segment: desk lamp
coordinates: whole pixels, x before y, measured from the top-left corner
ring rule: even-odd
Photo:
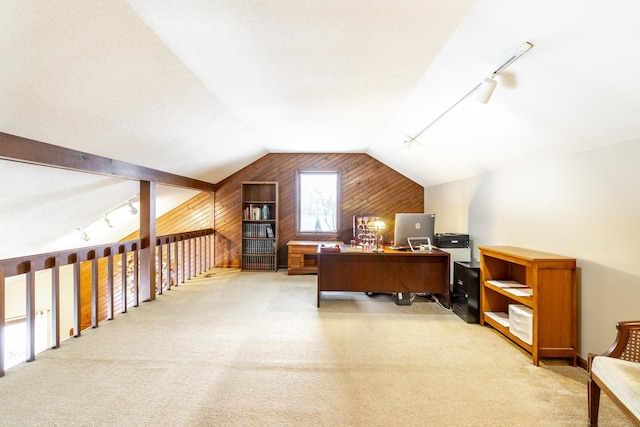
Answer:
[[[379,241],[380,243],[379,234],[379,230],[382,229],[386,228],[386,224],[382,221],[371,221],[367,224],[368,228],[372,228],[376,230],[376,246],[373,252],[380,253],[381,253],[385,250],[380,246]]]

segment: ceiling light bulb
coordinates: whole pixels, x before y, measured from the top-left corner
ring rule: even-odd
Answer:
[[[89,235],[88,234],[84,228],[83,228],[79,230],[81,234],[81,239],[85,241],[89,241],[90,239]]]
[[[109,228],[113,228],[113,226],[109,219],[107,214],[105,214],[104,217],[104,221]]]

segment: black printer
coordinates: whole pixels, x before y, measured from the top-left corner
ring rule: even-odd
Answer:
[[[436,233],[434,245],[439,248],[469,248],[469,234],[445,233]]]

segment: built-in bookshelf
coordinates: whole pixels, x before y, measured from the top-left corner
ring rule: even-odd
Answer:
[[[242,197],[242,271],[277,271],[277,235],[278,213],[278,182],[243,182],[241,191]]]

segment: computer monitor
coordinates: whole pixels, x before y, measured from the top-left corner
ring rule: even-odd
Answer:
[[[428,237],[433,244],[434,240],[435,218],[435,214],[431,213],[396,213],[395,217],[394,238],[394,248],[405,249],[409,249],[409,243],[406,238],[423,238]]]

